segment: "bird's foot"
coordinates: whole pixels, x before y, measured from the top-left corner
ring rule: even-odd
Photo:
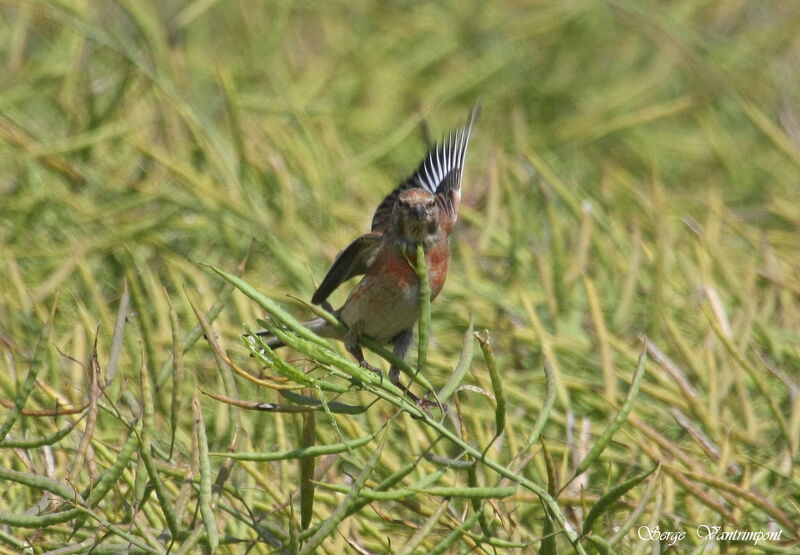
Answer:
[[[437,406],[437,404],[427,399],[422,398],[418,398],[416,401],[416,405],[422,410],[430,417],[430,409]]]
[[[441,411],[443,416],[447,414],[448,410],[448,405],[437,401],[433,401],[423,398],[414,398],[415,404],[429,416],[430,416],[430,410],[433,408],[437,408]]]
[[[382,373],[381,369],[372,365],[365,360],[361,360],[359,364],[363,368],[368,370],[374,373],[380,377],[382,377]]]

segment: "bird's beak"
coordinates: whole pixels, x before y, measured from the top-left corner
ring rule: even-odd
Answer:
[[[414,205],[412,211],[414,215],[415,215],[417,219],[422,219],[425,213],[425,207],[422,205]]]

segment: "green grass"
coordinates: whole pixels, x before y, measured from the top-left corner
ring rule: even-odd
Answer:
[[[797,550],[800,518],[800,274],[798,175],[800,167],[800,76],[797,65],[800,13],[789,5],[713,0],[650,1],[456,2],[74,2],[0,0],[0,346],[0,552],[193,552],[218,547],[219,552],[652,552],[655,544],[639,539],[640,526],[685,533],[678,551]],[[294,298],[308,299],[337,252],[368,227],[373,208],[415,166],[426,149],[419,130],[424,119],[434,137],[462,123],[479,97],[484,107],[471,144],[448,281],[432,308],[426,355],[414,391],[438,391],[450,406],[448,416],[420,414],[388,383],[357,367],[339,344],[294,335],[312,310]],[[262,353],[239,338],[262,319],[285,330],[293,349]],[[779,541],[708,543],[695,534],[701,524],[730,530],[782,531]],[[417,371],[415,347],[407,371]]]

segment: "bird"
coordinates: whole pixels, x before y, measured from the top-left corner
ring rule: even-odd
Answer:
[[[449,255],[449,238],[457,221],[467,149],[473,126],[480,112],[480,104],[476,104],[466,124],[432,145],[412,175],[403,181],[386,196],[374,212],[370,232],[356,238],[338,254],[310,300],[312,304],[319,305],[333,314],[347,329],[346,333],[321,317],[307,321],[302,324],[322,337],[343,340],[346,349],[362,367],[380,374],[380,370],[366,361],[359,340],[365,334],[381,344],[392,344],[394,355],[403,360],[413,340],[413,328],[420,316],[419,293],[419,280],[415,270],[417,245],[423,244],[432,302],[437,297],[444,285],[447,274]],[[334,310],[327,299],[340,285],[359,275],[363,276],[338,310]],[[390,380],[418,405],[426,407],[431,403],[414,395],[401,382],[399,368],[392,363],[389,373]],[[265,330],[256,332],[271,349],[284,345],[282,341]]]

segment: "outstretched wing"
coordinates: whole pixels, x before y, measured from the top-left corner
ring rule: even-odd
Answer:
[[[446,139],[431,148],[413,175],[403,182],[388,195],[377,208],[372,221],[372,231],[383,232],[388,228],[392,211],[397,197],[402,191],[412,188],[423,188],[436,195],[447,215],[450,227],[456,222],[461,193],[461,182],[468,143],[472,127],[480,111],[479,103],[473,109],[470,119],[465,127],[450,133]]]
[[[322,304],[338,286],[354,277],[365,273],[374,261],[376,253],[381,241],[381,233],[369,233],[356,239],[338,254],[331,267],[311,299],[312,304]]]

